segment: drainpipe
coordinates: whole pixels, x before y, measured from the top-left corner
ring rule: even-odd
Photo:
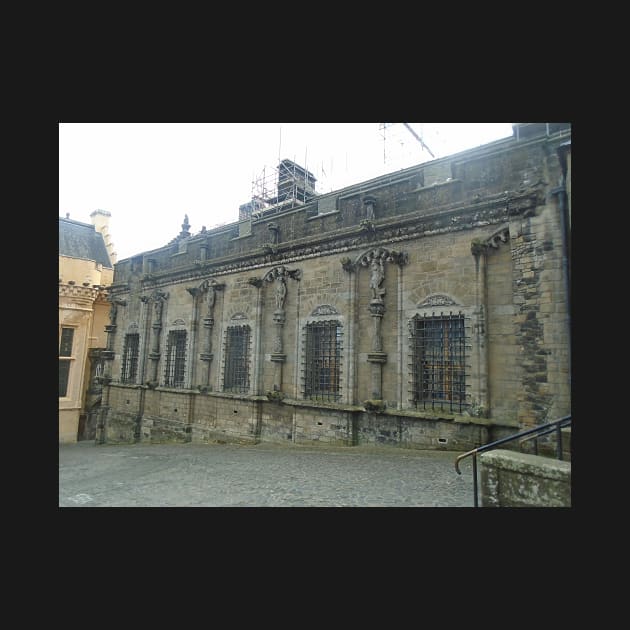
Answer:
[[[561,156],[562,171],[561,182],[559,186],[551,190],[551,194],[558,196],[562,239],[562,255],[561,264],[565,294],[565,298],[567,314],[567,326],[569,337],[571,337],[571,312],[570,259],[571,255],[570,248],[570,231],[568,227],[567,211],[568,211],[567,203],[566,176],[565,172],[566,168],[564,161]],[[569,347],[568,366],[570,375],[571,357],[571,343],[569,343]]]

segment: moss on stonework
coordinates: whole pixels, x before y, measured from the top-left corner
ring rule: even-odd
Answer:
[[[366,411],[371,412],[383,412],[386,407],[385,401],[378,399],[370,399],[363,402]]]
[[[268,391],[266,394],[268,400],[275,402],[280,402],[285,398],[285,394],[283,392],[279,391]]]

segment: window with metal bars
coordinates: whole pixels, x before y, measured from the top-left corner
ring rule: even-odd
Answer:
[[[61,333],[59,348],[59,397],[65,397],[67,393],[69,381],[70,369],[72,361],[72,354],[74,330],[73,328],[62,328]],[[68,357],[63,359],[60,357]]]
[[[187,335],[186,331],[178,331],[169,332],[166,351],[166,364],[164,380],[165,386],[169,387],[180,388],[184,387],[185,362],[186,356],[186,341]]]
[[[139,334],[135,333],[133,334],[127,334],[125,338],[122,363],[121,380],[122,383],[136,383],[137,374],[139,347]]]
[[[464,314],[449,315],[436,317],[416,315],[411,322],[412,362],[412,400],[416,408],[448,410],[454,412],[462,412],[466,404],[465,379],[465,337]]]
[[[318,400],[335,401],[340,398],[341,353],[341,324],[337,321],[322,321],[307,324],[305,337],[304,394],[307,399]]]
[[[236,393],[248,393],[249,389],[249,355],[250,335],[251,331],[249,325],[227,327],[225,343],[224,384],[224,391]]]

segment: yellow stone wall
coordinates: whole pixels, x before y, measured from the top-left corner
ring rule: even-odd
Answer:
[[[109,305],[104,287],[111,285],[113,278],[113,269],[104,268],[92,261],[59,256],[59,310],[58,333],[60,341],[62,328],[66,327],[74,329],[72,354],[67,396],[59,399],[59,442],[76,442],[80,416],[84,403],[86,390],[88,386],[87,373],[89,367],[88,353],[91,348],[105,348],[107,341],[105,327],[109,320]]]

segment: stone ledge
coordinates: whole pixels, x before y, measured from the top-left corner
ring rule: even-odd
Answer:
[[[304,407],[321,409],[322,411],[329,410],[359,412],[365,412],[363,406],[350,405],[342,403],[328,402],[307,400],[289,399],[285,398],[282,402],[286,405],[298,407]]]
[[[517,452],[504,449],[497,449],[480,454],[480,461],[484,466],[491,467],[496,467],[526,475],[533,475],[544,478],[562,481],[570,480],[571,476],[571,463],[563,460],[559,460],[543,456]]]

